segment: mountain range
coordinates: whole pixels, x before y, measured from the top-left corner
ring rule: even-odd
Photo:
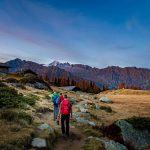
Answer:
[[[97,68],[94,67],[94,68],[87,65],[79,64],[61,63],[57,61],[55,61],[51,63],[47,66],[30,61],[27,61],[23,60],[16,58],[18,59],[11,60],[7,62],[5,62],[11,66],[11,67],[9,71],[12,72],[18,72],[23,70],[30,69],[35,72],[40,76],[47,79],[47,80],[52,81],[56,78],[68,78],[75,81],[83,81],[83,80],[87,81],[91,81],[95,83],[99,88],[106,86],[110,89],[117,88],[119,84],[124,83],[127,87],[134,86],[139,87],[142,89],[150,89],[150,69],[143,68],[129,67],[122,68],[117,66],[112,66],[105,68],[101,69]]]

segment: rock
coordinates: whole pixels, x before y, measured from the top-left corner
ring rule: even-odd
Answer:
[[[86,124],[92,126],[96,126],[96,123],[88,120],[84,118],[80,117],[77,117],[76,119],[78,123],[81,123]]]
[[[90,113],[87,113],[77,112],[78,116],[84,118],[88,120],[92,118],[91,117]]]
[[[33,95],[34,94],[38,94],[38,91],[36,90],[32,90]]]
[[[143,149],[150,146],[150,132],[149,134],[148,130],[141,130],[133,128],[132,124],[131,124],[124,120],[120,120],[115,123],[119,128],[120,128],[122,137],[124,142],[129,145],[136,149]]]
[[[48,88],[45,84],[44,86],[44,83],[36,82],[35,84],[34,82],[34,87],[38,89],[41,89],[48,90]]]
[[[96,123],[91,121],[89,121],[88,124],[92,126],[96,126]]]
[[[78,118],[80,116],[78,114],[74,113],[72,114],[74,118]]]
[[[104,96],[99,99],[101,102],[108,103],[112,103],[112,100],[105,96]]]
[[[104,144],[105,149],[108,150],[127,150],[127,148],[123,145],[119,143],[112,140],[109,140],[105,138],[100,138],[91,136],[87,138],[90,139],[94,138],[98,141]]]
[[[83,113],[87,113],[88,111],[89,110],[82,107],[80,107],[80,111]]]
[[[88,139],[91,139],[96,137],[90,136],[89,135]]]
[[[47,146],[46,141],[45,139],[38,138],[34,138],[32,141],[31,145],[34,147],[41,148],[45,148]]]
[[[70,126],[70,128],[75,129],[75,126]]]
[[[105,139],[100,141],[104,144],[106,150],[127,150],[127,148],[123,145],[119,143],[112,140],[107,140]]]
[[[88,108],[88,104],[86,104],[88,103],[84,104],[84,108],[87,109]]]
[[[97,104],[95,104],[95,106],[96,110],[100,110],[100,106]]]
[[[78,123],[88,124],[89,121],[84,118],[79,117],[75,119],[77,120]]]
[[[43,130],[47,130],[51,132],[52,131],[54,130],[52,128],[49,124],[45,123],[40,125],[39,124],[38,129]]]

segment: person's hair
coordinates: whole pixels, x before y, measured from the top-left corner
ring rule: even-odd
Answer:
[[[67,98],[67,95],[65,93],[64,98]]]
[[[62,93],[59,94],[62,95]]]

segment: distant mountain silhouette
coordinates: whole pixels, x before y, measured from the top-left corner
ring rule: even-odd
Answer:
[[[35,63],[36,62],[22,60],[17,58],[18,59],[11,60],[7,62],[5,62],[11,66],[12,67],[8,70],[12,73],[17,72],[21,72],[25,70],[29,69],[33,71],[38,74],[38,75],[43,77],[47,76],[49,79],[50,80],[52,78],[56,78],[54,77],[60,78],[65,76],[66,78],[70,77],[68,78],[73,78],[78,80],[80,79],[76,79],[78,78],[74,76],[69,72],[65,71],[65,70],[55,66],[56,65],[52,65],[48,67],[41,64]]]
[[[119,84],[123,83],[128,87],[132,86],[136,86],[141,88],[142,89],[150,89],[150,69],[131,67],[129,67],[121,68],[117,66],[113,66],[101,69],[91,67],[87,65],[77,64],[61,63],[57,61],[52,62],[48,67],[44,66],[44,65],[29,61],[27,61],[19,59],[13,59],[15,60],[8,61],[7,64],[8,64],[13,68],[10,68],[10,72],[18,72],[26,69],[30,69],[37,73],[37,74],[43,78],[45,78],[50,81],[54,81],[55,78],[66,78],[64,79],[70,78],[71,80],[80,81],[84,81],[82,80],[89,81],[87,80],[92,81],[96,83],[96,85],[102,88],[105,86],[109,87],[110,89],[115,88],[117,88]]]
[[[61,63],[57,63],[57,65],[56,66],[69,72],[78,77],[96,82],[101,88],[102,85],[106,85],[110,88],[116,88],[119,84],[123,83],[127,86],[135,86],[140,87],[143,89],[150,89],[150,69],[141,68],[131,67],[127,67],[123,68],[116,66],[111,66],[103,69],[93,68],[87,65],[77,64]]]

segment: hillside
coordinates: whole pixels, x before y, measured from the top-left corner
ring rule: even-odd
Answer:
[[[134,141],[135,137],[131,135],[130,141],[133,141],[133,145],[120,141],[124,137],[118,137],[118,128],[116,122],[120,121],[123,123],[128,122],[134,125],[128,134],[136,131],[143,147],[150,147],[149,139],[150,133],[146,130],[150,130],[150,122],[149,118],[150,114],[150,91],[134,90],[128,90],[124,89],[120,90],[106,91],[99,94],[91,94],[84,92],[70,92],[56,86],[47,87],[47,84],[30,71],[25,74],[13,74],[4,76],[0,83],[0,128],[2,129],[0,132],[1,135],[0,140],[0,149],[7,150],[17,149],[21,150],[25,149],[30,150],[34,149],[43,150],[47,150],[51,149],[58,150],[68,149],[75,150],[77,149],[82,150],[110,150],[113,146],[115,150],[122,150],[133,149],[138,150],[138,143]],[[67,94],[69,98],[74,98],[75,100],[73,107],[73,118],[70,122],[70,138],[66,140],[61,135],[60,126],[53,121],[53,104],[48,95],[51,94],[52,90]],[[107,96],[113,103],[104,103],[99,100],[104,96]],[[112,132],[112,126],[115,133]],[[128,123],[124,125],[128,127]],[[133,125],[129,125],[128,129]],[[41,148],[37,148],[40,144]],[[122,130],[120,126],[120,130]]]
[[[131,149],[130,146],[134,147],[139,146],[136,142],[134,144],[134,136],[131,135],[134,145],[131,145],[122,142],[118,139],[115,138],[118,137],[115,122],[125,120],[131,123],[136,127],[131,130],[140,134],[138,136],[142,142],[142,146],[146,147],[145,143],[149,145],[147,132],[150,128],[150,122],[149,118],[150,112],[149,108],[150,106],[150,96],[149,91],[123,90],[109,91],[98,94],[91,94],[84,92],[74,92],[66,91],[56,86],[52,86],[48,89],[39,89],[39,86],[32,86],[38,81],[41,87],[45,88],[46,83],[45,83],[34,76],[36,82],[26,83],[32,80],[27,80],[27,76],[33,79],[33,75],[28,73],[24,75],[11,75],[4,77],[0,83],[0,122],[1,133],[0,142],[0,149],[7,150],[17,149],[22,150],[24,149],[29,150],[35,149],[40,150],[47,150],[51,149],[56,150],[62,150],[66,149],[75,150],[77,149],[82,150],[111,150],[107,147],[114,147],[115,150],[123,149],[124,150]],[[66,140],[62,138],[60,127],[53,120],[53,105],[51,100],[48,96],[53,90],[67,94],[69,98],[75,98],[76,102],[73,106],[73,119],[71,120],[70,131],[70,138]],[[99,100],[102,96],[106,96],[111,99],[113,103],[104,103]],[[115,132],[109,136],[110,132],[114,130]],[[37,148],[41,143],[41,148]],[[142,131],[138,129],[142,127]],[[137,95],[134,93],[140,93]],[[140,121],[140,127],[138,122]],[[35,141],[40,139],[41,141]]]

